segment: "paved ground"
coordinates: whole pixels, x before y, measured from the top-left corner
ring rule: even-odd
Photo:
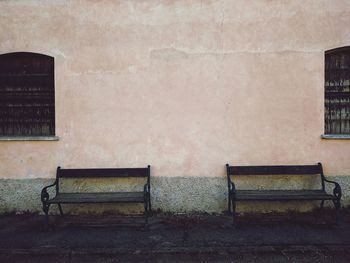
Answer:
[[[342,221],[339,225],[332,224],[332,211],[321,213],[278,215],[253,215],[242,217],[237,228],[233,229],[231,225],[231,219],[227,216],[189,216],[157,215],[152,217],[148,229],[142,227],[143,219],[109,216],[68,216],[52,218],[53,228],[48,229],[43,225],[44,220],[43,216],[35,215],[5,215],[0,217],[0,262],[143,262],[320,262],[350,262],[350,213],[343,210]]]

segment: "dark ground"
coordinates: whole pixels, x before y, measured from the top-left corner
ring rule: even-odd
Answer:
[[[277,214],[241,216],[237,229],[232,228],[230,216],[219,215],[193,215],[189,216],[173,215],[154,215],[150,220],[149,228],[142,227],[143,220],[139,218],[119,217],[109,215],[99,216],[75,216],[51,217],[54,227],[47,229],[44,224],[44,217],[39,215],[4,215],[0,217],[0,262],[87,262],[223,262],[350,262],[350,211],[342,211],[341,221],[337,226],[332,222],[334,211],[328,210],[304,214]]]

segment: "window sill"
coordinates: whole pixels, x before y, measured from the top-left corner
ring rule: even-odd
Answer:
[[[0,136],[0,141],[58,141],[59,139],[59,137],[57,136]]]
[[[329,139],[333,140],[331,139],[340,140],[350,140],[350,134],[322,134],[321,137],[323,139]]]

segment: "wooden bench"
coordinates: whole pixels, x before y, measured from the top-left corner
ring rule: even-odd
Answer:
[[[148,216],[151,211],[150,180],[150,166],[144,168],[106,168],[76,169],[63,169],[59,167],[57,169],[55,182],[52,184],[43,188],[41,194],[41,199],[43,207],[43,210],[46,216],[46,223],[49,224],[49,217],[48,217],[50,205],[57,204],[61,215],[63,215],[63,212],[61,204],[76,204],[95,203],[93,204],[102,203],[144,203],[144,209],[145,223],[148,224]],[[144,187],[140,186],[140,191],[126,192],[61,192],[60,186],[60,181],[63,179],[73,179],[77,178],[82,179],[87,179],[91,178],[95,179],[118,178],[128,178],[130,177],[138,177],[145,178],[145,182]],[[55,195],[51,198],[49,195],[48,188],[54,187]]]
[[[321,163],[316,164],[318,165],[302,165],[266,166],[230,166],[226,164],[228,187],[228,212],[233,214],[233,224],[236,225],[236,201],[295,201],[304,200],[306,201],[317,200],[321,201],[321,207],[323,209],[324,201],[329,200],[333,202],[336,209],[336,218],[338,223],[339,214],[339,210],[341,206],[340,202],[342,194],[340,185],[336,182],[332,181],[326,179],[323,173],[323,169]],[[260,175],[301,175],[305,176],[316,175],[320,175],[320,189],[314,190],[303,189],[295,190],[237,190],[233,180],[237,176],[257,176]],[[326,193],[326,183],[330,183],[334,185],[333,194]],[[269,183],[273,185],[273,181]]]

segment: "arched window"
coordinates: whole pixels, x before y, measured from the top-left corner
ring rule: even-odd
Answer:
[[[325,134],[350,134],[350,47],[344,47],[326,51],[325,56]]]
[[[54,58],[46,55],[26,52],[17,52],[15,53],[9,53],[0,55],[0,136],[50,136],[55,135],[55,105],[54,82]]]

